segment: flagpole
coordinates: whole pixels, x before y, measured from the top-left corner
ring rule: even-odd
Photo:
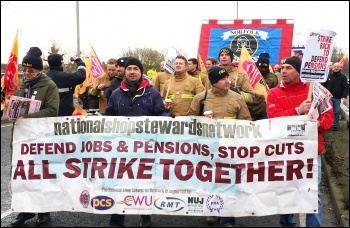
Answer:
[[[237,10],[237,20],[238,18],[238,0],[237,3],[237,8],[236,6]]]
[[[80,32],[79,17],[79,1],[76,1],[76,14],[77,30],[77,56],[80,57]]]

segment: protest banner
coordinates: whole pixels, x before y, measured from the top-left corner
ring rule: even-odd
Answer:
[[[300,73],[300,77],[301,81],[306,82],[324,82],[327,80],[329,69],[329,63],[331,59],[333,48],[333,43],[336,33],[336,32],[325,30],[308,30],[307,34],[308,34],[301,66]]]
[[[292,43],[294,26],[294,20],[290,19],[277,19],[273,20],[269,19],[254,19],[250,20],[246,19],[224,20],[218,20],[211,19],[202,21],[198,50],[201,57],[205,59],[211,57],[218,59],[219,50],[223,47],[230,47],[233,52],[233,62],[238,62],[241,55],[242,46],[246,47],[255,63],[261,53],[266,52],[270,54],[270,64],[274,65],[280,62],[281,59],[290,56],[290,52],[292,47]]]
[[[78,116],[28,119],[15,121],[14,133],[11,184],[12,190],[12,212],[36,212],[69,211],[103,214],[155,214],[201,216],[260,216],[291,213],[317,213],[318,174],[317,153],[317,123],[308,120],[307,115],[276,118],[256,121],[215,119],[200,117],[148,117]]]

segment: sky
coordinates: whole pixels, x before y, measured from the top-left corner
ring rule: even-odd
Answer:
[[[206,2],[180,1],[158,2],[150,1],[146,2],[102,1],[79,1],[79,20],[80,50],[85,54],[89,54],[91,43],[101,62],[106,61],[110,58],[120,58],[122,52],[131,48],[151,48],[166,53],[169,47],[174,47],[182,51],[189,58],[197,56],[199,40],[202,22],[209,19],[227,20],[242,19],[294,19],[294,26],[293,45],[303,45],[306,41],[306,34],[308,29],[320,29],[331,30],[337,33],[333,45],[342,48],[345,52],[349,52],[349,1],[333,1],[317,2],[305,1],[301,2],[291,1],[251,1],[247,2],[235,1],[210,1]],[[28,1],[24,2],[12,1],[1,1],[1,63],[7,63],[12,47],[15,35],[18,29],[19,50],[18,55],[19,63],[31,46],[38,46],[42,51],[45,60],[51,47],[54,42],[58,44],[65,53],[74,55],[77,51],[77,18],[76,1],[61,2],[57,1]]]

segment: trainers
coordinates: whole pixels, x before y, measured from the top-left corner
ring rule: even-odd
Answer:
[[[149,215],[141,215],[141,221],[139,225],[141,227],[151,227],[152,225],[151,220],[151,216]]]
[[[206,219],[206,223],[209,225],[214,225],[217,221],[219,217],[215,216],[208,216]]]

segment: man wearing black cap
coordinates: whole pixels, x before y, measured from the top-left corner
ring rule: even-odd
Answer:
[[[72,73],[68,73],[63,71],[64,66],[63,59],[62,55],[55,53],[48,55],[49,70],[46,74],[54,81],[58,87],[60,98],[60,103],[59,112],[58,116],[71,116],[75,108],[73,102],[73,96],[75,87],[80,84],[84,82],[86,78],[86,70],[85,63],[79,58],[74,58],[74,62],[76,63],[78,67],[76,72]]]
[[[256,65],[263,79],[258,82],[264,85],[267,91],[271,88],[272,88],[276,87],[278,83],[278,79],[276,75],[270,72],[270,68],[269,70],[270,64],[269,59],[270,57],[268,53],[261,53],[256,63]],[[266,106],[265,96],[256,93],[252,103],[248,104],[248,107],[253,120],[256,120],[267,119]]]
[[[253,99],[255,93],[250,82],[250,80],[247,74],[239,73],[237,71],[237,67],[232,66],[233,56],[233,51],[228,47],[224,47],[220,49],[219,54],[219,61],[221,66],[227,70],[230,76],[229,77],[232,86],[238,89],[243,96],[247,104],[252,103]]]
[[[105,115],[110,116],[169,116],[169,115],[165,108],[161,97],[158,91],[151,85],[149,80],[143,76],[143,66],[139,59],[130,57],[126,61],[124,66],[125,68],[125,77],[120,86],[112,92],[106,110]],[[110,220],[110,226],[124,227],[124,223],[125,215],[121,214],[112,214]],[[150,215],[141,215],[140,227],[151,227],[151,219]]]
[[[41,72],[43,68],[42,53],[38,47],[31,47],[30,49],[24,57],[22,61],[23,79],[19,81],[19,90],[15,90],[14,95],[16,96],[39,100],[41,101],[40,109],[37,113],[25,114],[17,118],[31,118],[54,117],[58,116],[59,104],[59,95],[57,86],[47,75]],[[11,222],[11,226],[21,226],[28,220],[34,217],[36,213],[19,213],[17,217]],[[38,217],[36,221],[36,226],[47,226],[51,220],[50,213],[38,213]],[[41,202],[49,202],[48,197],[37,200]],[[23,192],[22,196],[26,199],[26,188],[21,188]],[[40,180],[37,180],[34,184],[40,185]]]
[[[113,79],[109,87],[110,88],[107,88],[105,92],[105,96],[107,100],[107,104],[112,92],[120,86],[122,80],[124,79],[125,75],[125,68],[124,68],[127,57],[122,57],[118,59],[117,58],[116,66],[117,72],[117,76],[116,74],[114,81]]]
[[[213,66],[209,71],[208,75],[211,85],[211,89],[202,92],[194,96],[187,115],[202,116],[208,111],[212,112],[213,118],[216,119],[231,119],[252,120],[247,106],[243,96],[235,92],[230,89],[231,85],[230,84],[229,75],[228,71],[224,68],[219,66]],[[206,219],[207,224],[212,225],[216,223],[218,217],[214,216],[208,216]],[[226,224],[234,220],[236,218],[230,217],[222,217],[220,223]]]
[[[202,92],[194,96],[189,109],[188,115],[202,116],[205,111],[212,111],[215,119],[232,119],[251,120],[251,115],[250,117],[249,111],[243,97],[239,94],[231,90],[230,87],[229,74],[226,69],[218,66],[215,66],[210,69],[208,74],[209,80],[211,84],[211,89]],[[201,114],[201,108],[200,108],[202,99],[204,104],[203,109]]]
[[[305,83],[300,81],[300,72],[302,60],[297,56],[293,56],[285,59],[282,63],[281,69],[282,77],[282,82],[276,87],[269,91],[267,99],[267,110],[268,118],[272,118],[286,116],[304,115],[308,113],[312,103],[308,98],[310,83]],[[322,208],[320,187],[322,170],[321,163],[321,156],[324,149],[324,138],[323,133],[332,127],[333,119],[333,108],[319,115],[318,120],[310,120],[316,122],[317,122],[318,130],[318,182],[319,186],[318,189],[318,212],[314,214],[306,214],[306,227],[322,227]],[[284,227],[293,227],[296,225],[292,214],[286,214],[284,215],[280,215],[280,224]],[[301,200],[299,199],[290,199],[293,200]]]

